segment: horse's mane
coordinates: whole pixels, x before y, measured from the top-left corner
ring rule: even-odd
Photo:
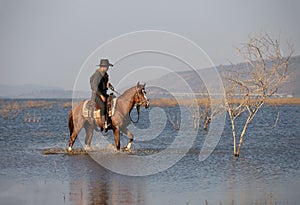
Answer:
[[[129,95],[130,97],[131,98],[134,93],[132,92],[135,91],[136,87],[137,86],[134,86],[130,88],[125,91],[124,92],[119,98],[123,98],[127,97],[127,99]]]

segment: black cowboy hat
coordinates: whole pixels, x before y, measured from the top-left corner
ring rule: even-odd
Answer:
[[[101,59],[100,62],[100,64],[96,66],[105,67],[113,66],[113,64],[109,63],[109,60],[107,59]]]

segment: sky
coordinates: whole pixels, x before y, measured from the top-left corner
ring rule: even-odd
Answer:
[[[280,37],[282,44],[287,40],[293,42],[295,49],[294,55],[300,55],[300,29],[299,25],[300,13],[300,3],[296,0],[251,0],[246,1],[240,0],[218,1],[214,0],[206,1],[199,0],[195,1],[166,1],[156,0],[146,1],[134,0],[130,1],[72,0],[0,0],[0,65],[1,71],[0,84],[12,85],[35,84],[58,87],[69,90],[75,87],[82,90],[89,90],[89,77],[95,70],[100,58],[106,57],[111,59],[110,53],[102,49],[101,56],[95,51],[118,37],[138,31],[149,30],[164,31],[179,35],[197,44],[207,56],[213,65],[226,64],[230,61],[239,63],[242,59],[238,56],[235,48],[246,42],[249,35],[265,32],[276,38]],[[184,70],[184,66],[176,68],[178,64],[173,60],[166,58],[165,61],[174,61],[173,63],[166,63],[159,57],[151,54],[134,55],[128,60],[119,61],[109,72],[111,81],[120,86],[133,83],[138,79],[146,81],[159,77],[168,71],[177,70]],[[164,63],[164,69],[150,69],[154,60],[156,66]],[[123,49],[123,43],[114,47],[116,52]],[[133,70],[125,69],[126,65]],[[188,51],[186,55],[194,55]],[[164,39],[158,39],[159,43]]]

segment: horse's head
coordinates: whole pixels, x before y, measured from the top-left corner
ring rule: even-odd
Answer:
[[[148,108],[149,106],[149,101],[146,95],[146,93],[145,88],[146,84],[141,85],[138,81],[136,88],[136,91],[134,96],[133,99],[136,104],[140,106],[145,106],[143,107]]]

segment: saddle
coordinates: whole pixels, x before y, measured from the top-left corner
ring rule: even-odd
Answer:
[[[90,101],[91,100],[85,100],[83,104],[83,106],[82,113],[84,117],[89,118],[100,119],[100,109],[98,105],[95,106],[95,109],[92,113],[88,106]],[[107,100],[107,111],[108,117],[110,117],[114,116],[116,105],[117,97],[112,94],[110,94]]]
[[[108,98],[107,103],[107,112],[109,117],[110,117],[114,116],[116,105],[117,97],[111,93]]]
[[[83,104],[82,115],[86,118],[99,118],[100,120],[100,110],[98,106],[98,109],[96,105],[94,112],[93,110],[93,113],[89,108],[90,100],[85,100]]]

